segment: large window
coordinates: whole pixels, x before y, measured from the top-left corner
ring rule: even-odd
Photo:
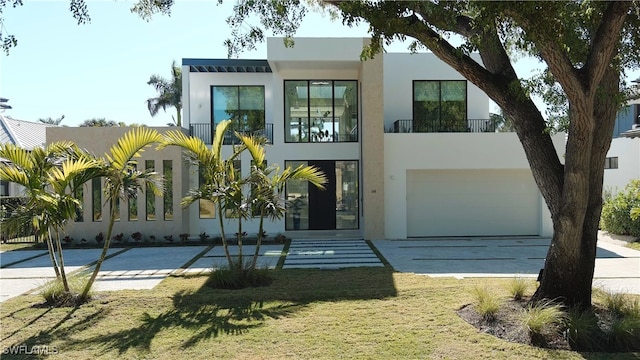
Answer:
[[[468,128],[466,115],[467,113],[467,83],[465,80],[445,81],[416,81],[413,82],[413,132],[466,132]]]
[[[228,119],[233,121],[232,128],[238,131],[256,131],[265,128],[265,91],[264,86],[211,86],[212,110],[212,123],[215,125],[223,121]]]
[[[358,142],[358,124],[357,81],[295,80],[286,80],[284,84],[285,100],[285,142]]]

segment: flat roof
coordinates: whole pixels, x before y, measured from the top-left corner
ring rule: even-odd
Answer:
[[[238,73],[271,73],[272,71],[270,66],[267,60],[259,59],[207,59],[186,58],[182,59],[182,66],[189,66],[189,72],[207,72]]]

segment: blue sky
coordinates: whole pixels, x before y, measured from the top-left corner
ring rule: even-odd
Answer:
[[[0,55],[0,96],[7,98],[13,108],[4,114],[23,120],[36,121],[40,118],[65,116],[63,125],[74,126],[89,118],[106,118],[110,120],[159,126],[171,121],[172,109],[151,118],[146,107],[146,99],[156,96],[154,89],[146,83],[153,73],[169,79],[171,61],[175,60],[180,64],[182,58],[227,58],[227,52],[222,42],[229,37],[230,31],[224,19],[231,13],[232,1],[218,7],[215,0],[176,1],[170,17],[157,15],[148,23],[129,11],[133,1],[87,1],[92,22],[78,26],[68,10],[68,1],[47,1],[25,1],[23,6],[4,10],[5,31],[18,37],[18,46],[12,49],[10,55]],[[367,27],[349,28],[318,14],[310,14],[296,35],[312,37],[367,36]],[[521,76],[529,75],[535,62],[525,60],[518,63],[517,69]],[[266,58],[266,48],[263,44],[255,51],[243,53],[242,58]],[[406,45],[396,44],[387,50],[397,52],[406,51]],[[634,79],[640,76],[640,72],[635,72]]]

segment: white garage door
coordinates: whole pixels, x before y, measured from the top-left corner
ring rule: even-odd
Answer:
[[[409,237],[432,236],[477,236],[500,235],[539,235],[540,205],[537,187],[529,170],[407,170],[407,233]]]

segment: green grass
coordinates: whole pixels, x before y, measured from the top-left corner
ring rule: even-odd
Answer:
[[[89,273],[76,273],[74,274],[67,274],[67,281],[69,288],[69,292],[65,291],[63,283],[61,279],[55,279],[48,282],[40,288],[40,294],[47,304],[73,304],[78,298],[89,279],[90,275]]]
[[[637,241],[633,242],[628,242],[626,246],[632,249],[640,251],[640,241]]]
[[[456,310],[474,301],[472,291],[481,284],[496,291],[501,298],[509,295],[503,290],[507,280],[495,279],[469,280],[437,279],[411,274],[395,273],[386,268],[355,268],[340,270],[282,270],[273,272],[274,281],[270,286],[237,290],[213,289],[205,285],[208,276],[189,276],[169,277],[153,290],[98,293],[91,302],[76,308],[52,308],[35,306],[43,302],[38,295],[21,296],[2,303],[0,307],[0,348],[18,345],[47,345],[59,351],[46,359],[160,359],[187,358],[191,360],[206,359],[337,359],[437,359],[583,359],[583,355],[576,352],[549,350],[505,341],[480,332],[457,315]],[[637,354],[590,354],[589,359],[633,359]],[[2,359],[12,359],[11,355],[2,354]],[[20,360],[28,357],[14,356]]]

